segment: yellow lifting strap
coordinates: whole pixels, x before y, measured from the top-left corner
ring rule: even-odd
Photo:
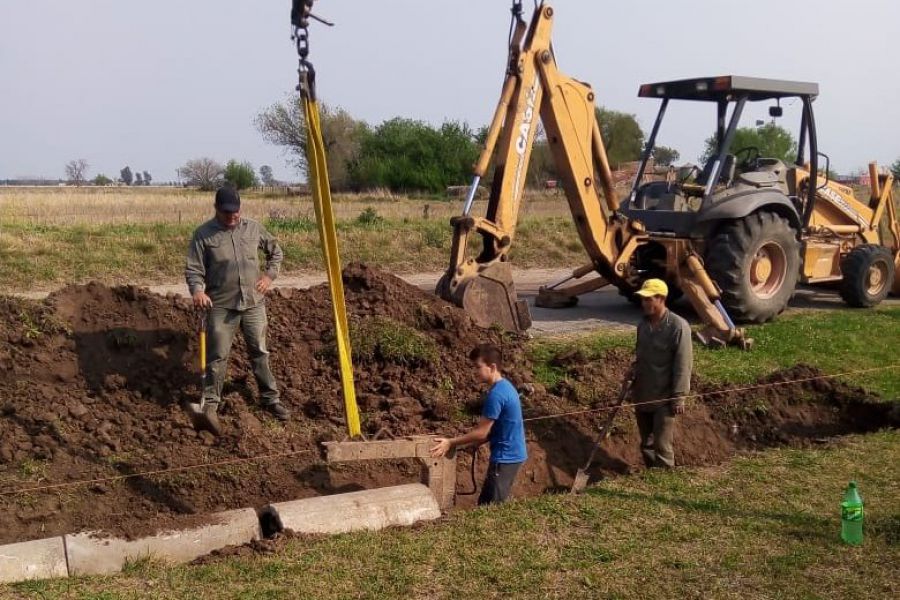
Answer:
[[[346,421],[348,433],[351,438],[361,436],[361,430],[353,376],[352,358],[341,268],[324,143],[322,136],[318,103],[304,96],[301,101],[304,106],[307,135],[308,179],[312,194],[319,234],[325,261],[334,314],[340,373],[344,399]]]

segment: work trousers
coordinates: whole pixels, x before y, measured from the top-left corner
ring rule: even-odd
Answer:
[[[670,403],[666,402],[658,406],[655,410],[647,411],[637,410],[635,414],[641,439],[641,450],[644,461],[647,467],[671,468],[675,466],[674,449],[674,434],[675,418]]]
[[[508,499],[511,488],[518,472],[523,463],[498,463],[490,462],[478,501],[479,506],[488,504],[503,503]]]
[[[261,404],[270,405],[279,401],[279,393],[276,381],[269,366],[269,353],[266,347],[267,317],[264,303],[242,311],[218,307],[211,308],[208,314],[207,328],[208,363],[205,375],[203,399],[204,403],[217,406],[220,401],[227,369],[227,363],[236,331],[240,328],[246,344],[254,375],[259,388]]]

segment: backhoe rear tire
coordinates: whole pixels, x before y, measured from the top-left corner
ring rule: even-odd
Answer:
[[[708,245],[705,263],[709,274],[721,289],[723,305],[735,321],[749,323],[763,323],[769,321],[784,310],[795,290],[800,270],[800,247],[795,231],[786,219],[772,212],[760,211],[721,226]]]
[[[841,264],[842,278],[840,292],[842,298],[850,307],[865,308],[872,307],[880,303],[888,294],[891,290],[894,282],[895,272],[893,257],[890,251],[881,245],[866,244],[855,248],[843,258]]]

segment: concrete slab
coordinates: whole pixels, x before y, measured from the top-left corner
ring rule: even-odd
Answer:
[[[436,519],[442,515],[437,502],[427,486],[419,483],[304,499],[269,505],[265,510],[276,513],[282,527],[301,533],[332,534],[364,529],[376,530],[391,526],[409,526],[419,521]]]
[[[63,537],[55,537],[0,546],[0,583],[9,583],[33,579],[43,579],[68,576],[64,543]]]
[[[189,561],[226,546],[244,544],[262,537],[257,514],[254,509],[240,509],[211,515],[209,524],[186,530],[166,532],[135,540],[94,537],[90,531],[64,537],[70,575],[98,574],[113,574],[119,572],[128,561],[151,557],[174,563]]]

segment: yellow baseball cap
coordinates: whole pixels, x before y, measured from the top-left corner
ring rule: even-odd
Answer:
[[[667,297],[668,295],[668,286],[663,280],[654,278],[645,280],[640,290],[635,293],[639,296],[646,297],[660,296]]]

